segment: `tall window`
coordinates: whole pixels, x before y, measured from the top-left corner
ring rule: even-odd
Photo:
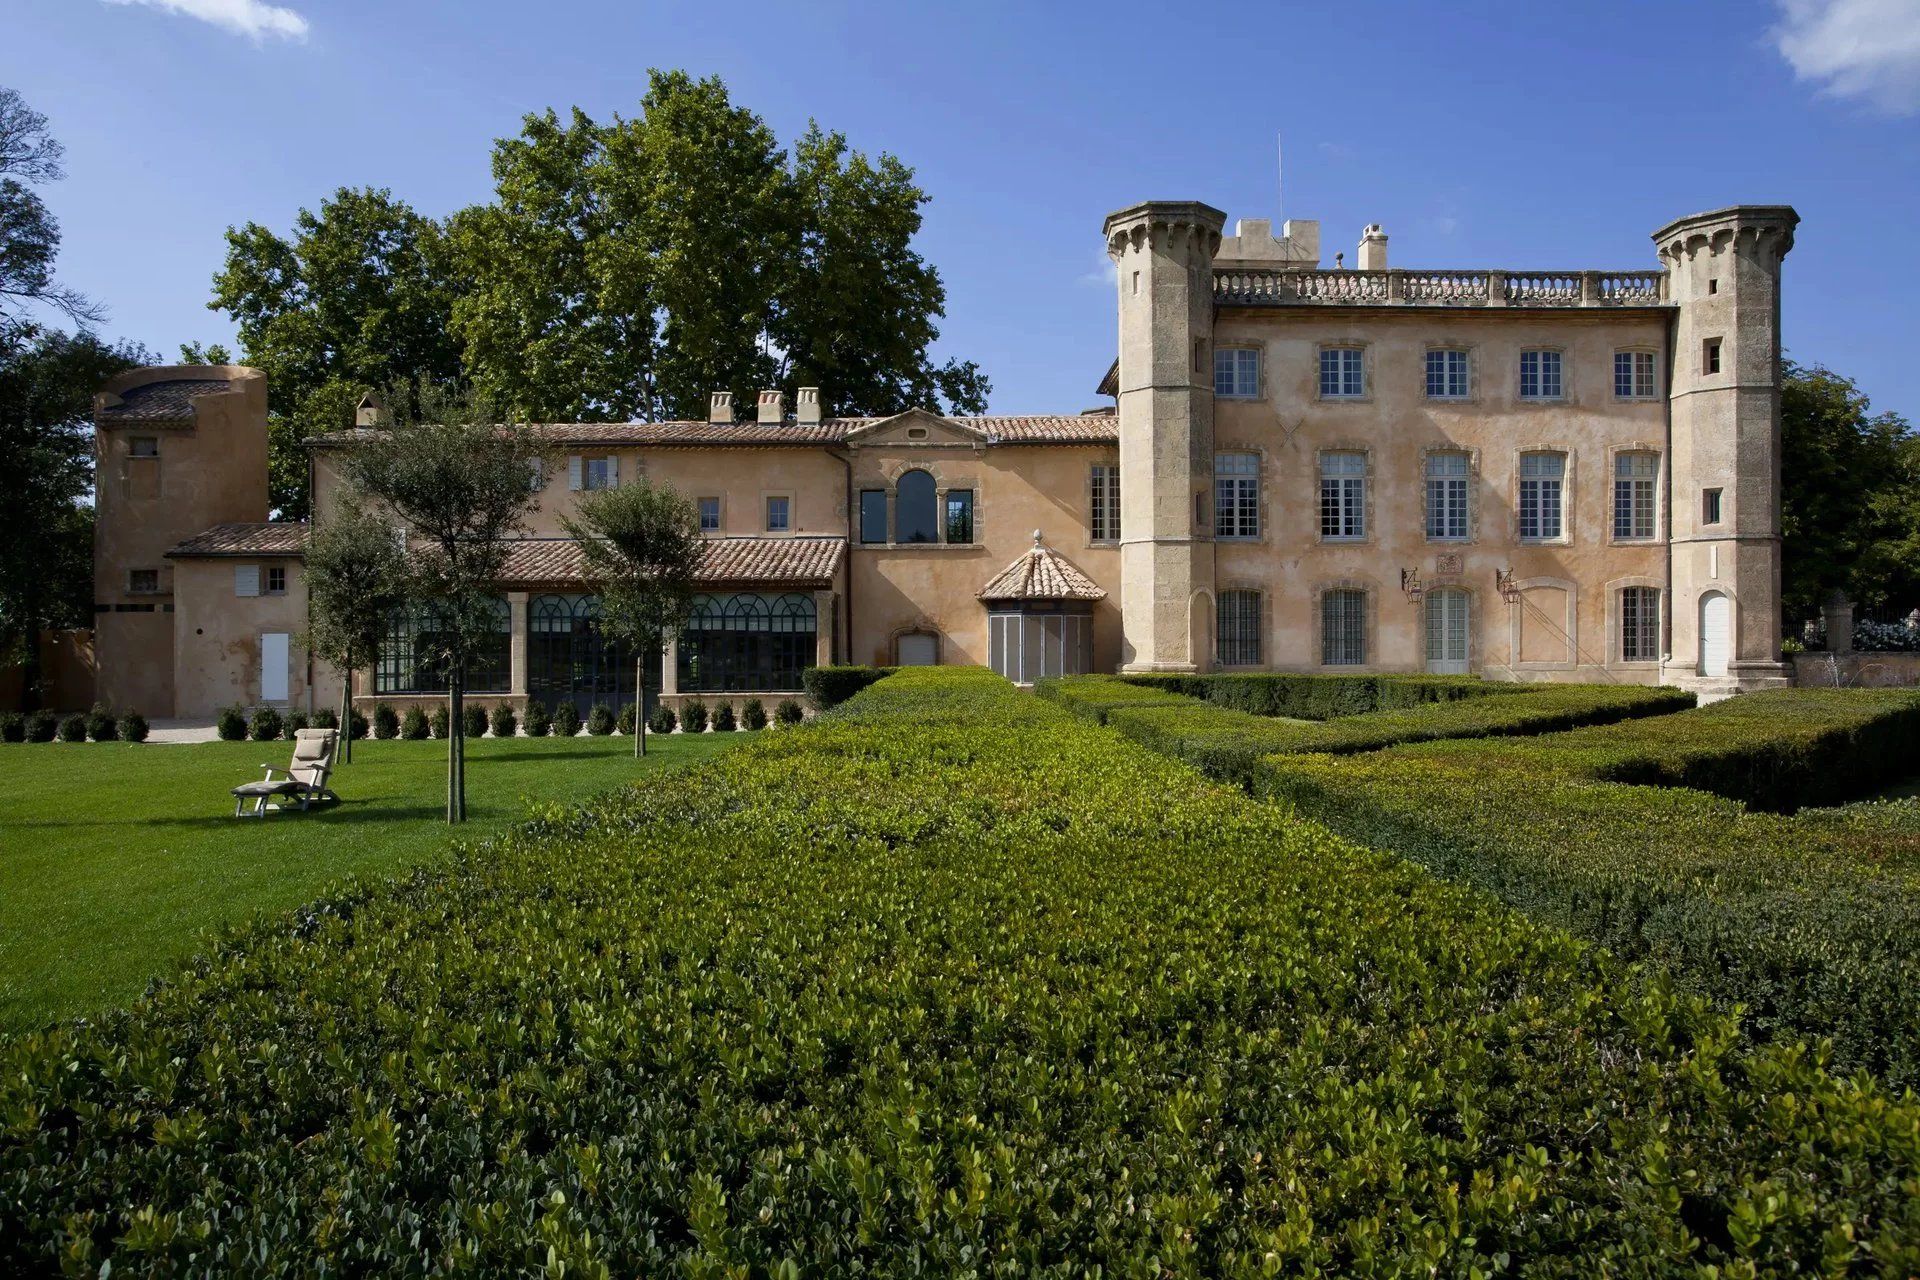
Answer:
[[[812,595],[796,593],[775,596],[756,593],[739,593],[731,595],[696,595],[678,645],[678,688],[683,692],[732,692],[800,689],[802,670],[817,663],[817,615]]]
[[[1217,396],[1236,398],[1255,398],[1258,394],[1259,352],[1253,349],[1239,348],[1216,348],[1214,355],[1214,388]]]
[[[1429,454],[1426,461],[1426,531],[1429,539],[1456,541],[1468,538],[1469,457],[1463,453],[1446,452]]]
[[[1523,454],[1520,463],[1519,504],[1519,535],[1523,540],[1544,541],[1561,538],[1563,529],[1563,494],[1565,459],[1563,454],[1542,452]]]
[[[1526,350],[1520,354],[1519,397],[1526,400],[1558,400],[1563,398],[1563,376],[1562,353],[1556,350]]]
[[[428,693],[444,691],[447,687],[445,657],[449,642],[439,615],[430,605],[414,604],[395,611],[389,616],[387,631],[381,642],[375,668],[375,693]],[[504,596],[492,600],[494,627],[475,638],[465,666],[464,689],[471,693],[505,693],[510,687],[511,611]]]
[[[945,511],[945,541],[949,543],[965,544],[974,542],[974,492],[970,489],[954,489],[947,492]]]
[[[862,543],[876,543],[883,544],[887,542],[887,493],[883,490],[863,490],[860,495],[860,539]]]
[[[1706,525],[1716,525],[1722,522],[1722,503],[1723,489],[1719,487],[1710,487],[1702,490],[1702,523]]]
[[[1614,487],[1614,511],[1613,532],[1615,539],[1650,539],[1654,537],[1656,525],[1655,502],[1658,456],[1648,451],[1617,454]]]
[[[1651,352],[1621,351],[1615,353],[1615,397],[1623,399],[1638,399],[1651,398],[1657,394],[1654,356]]]
[[[1327,665],[1358,665],[1366,663],[1365,592],[1357,589],[1339,589],[1325,592],[1321,597],[1322,631],[1322,664]]]
[[[1259,455],[1252,453],[1219,453],[1215,458],[1215,537],[1238,539],[1259,537]]]
[[[1358,452],[1336,452],[1322,454],[1320,487],[1321,535],[1326,540],[1357,540],[1365,537],[1366,456]]]
[[[937,498],[934,478],[923,470],[911,470],[901,476],[896,484],[895,541],[899,543],[930,543],[938,541]]]
[[[1090,536],[1093,541],[1118,541],[1120,534],[1119,502],[1120,498],[1119,466],[1112,464],[1096,464],[1091,468],[1089,522]]]
[[[766,498],[766,531],[771,532],[789,532],[791,527],[790,506],[790,498],[784,495],[771,495]]]
[[[1359,348],[1323,348],[1320,352],[1320,397],[1325,398],[1357,398],[1365,395],[1364,360],[1363,351]]]
[[[570,488],[574,490],[596,490],[614,487],[618,484],[618,461],[614,456],[591,457],[576,456],[570,459]]]
[[[1467,352],[1454,350],[1429,350],[1426,354],[1426,394],[1429,399],[1465,399],[1469,394],[1469,366]]]
[[[1718,338],[1710,338],[1703,341],[1702,356],[1702,373],[1707,374],[1717,374],[1721,372],[1721,363],[1722,341]]]
[[[1656,661],[1659,656],[1659,589],[1651,587],[1628,587],[1621,590],[1620,605],[1620,619],[1621,661]]]
[[[1252,666],[1261,663],[1260,626],[1260,592],[1247,590],[1226,590],[1218,593],[1216,604],[1216,656],[1218,664],[1224,666]]]
[[[716,496],[698,498],[699,529],[703,532],[718,532],[721,526],[720,509],[720,499]]]

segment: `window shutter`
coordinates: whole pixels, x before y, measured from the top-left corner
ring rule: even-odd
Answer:
[[[583,458],[577,455],[569,457],[569,489],[575,491],[582,489],[583,485]]]
[[[617,488],[620,483],[620,470],[619,459],[617,455],[608,455],[607,460],[608,488]]]
[[[234,569],[234,588],[236,597],[257,597],[260,593],[260,567],[256,565],[236,565]]]

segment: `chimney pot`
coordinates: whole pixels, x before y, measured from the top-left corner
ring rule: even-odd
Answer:
[[[357,428],[376,428],[388,425],[388,417],[386,409],[380,397],[376,393],[370,392],[363,396],[356,407],[355,424]]]
[[[795,410],[796,422],[806,424],[818,424],[822,419],[822,409],[818,387],[802,387],[798,389]]]
[[[1359,269],[1369,271],[1383,271],[1388,269],[1388,238],[1380,224],[1369,224],[1364,230],[1358,250],[1357,263]]]
[[[709,422],[731,424],[734,420],[732,393],[728,391],[716,391],[711,394],[710,401]]]
[[[785,414],[784,393],[777,390],[764,390],[759,393],[757,421],[761,424],[779,424],[783,422]]]

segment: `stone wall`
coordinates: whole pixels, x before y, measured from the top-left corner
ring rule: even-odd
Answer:
[[[1920,685],[1920,652],[1853,652],[1834,654],[1824,651],[1810,651],[1792,655],[1794,685],[1802,687],[1834,687],[1836,667],[1839,675],[1838,685],[1858,687],[1894,687]]]

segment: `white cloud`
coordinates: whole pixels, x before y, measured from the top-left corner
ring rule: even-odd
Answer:
[[[1920,0],[1779,0],[1783,18],[1768,34],[1800,79],[1819,83],[1822,92],[1835,97],[1864,99],[1889,114],[1920,112]]]
[[[200,20],[259,41],[270,36],[300,41],[306,38],[309,28],[307,20],[295,10],[259,0],[106,0],[107,4],[141,4]]]
[[[1078,279],[1081,285],[1113,289],[1117,287],[1118,279],[1118,264],[1103,250],[1099,250],[1095,264]]]

